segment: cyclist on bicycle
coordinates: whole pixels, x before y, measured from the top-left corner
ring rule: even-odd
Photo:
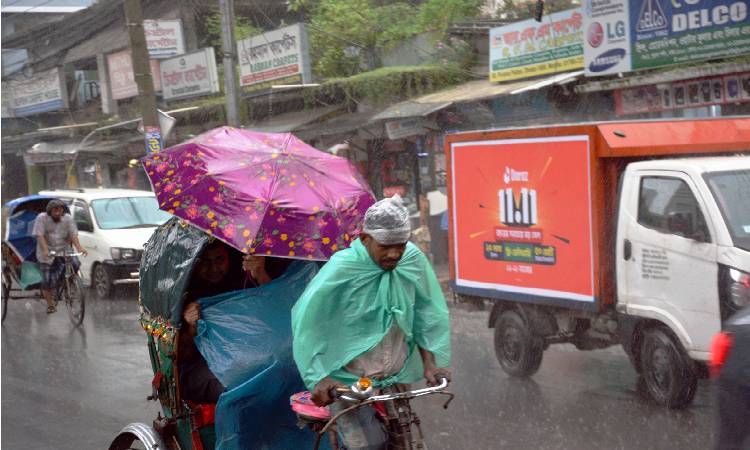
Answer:
[[[65,205],[62,201],[55,199],[49,202],[46,207],[46,213],[39,214],[35,220],[32,233],[37,240],[36,256],[42,276],[42,294],[47,303],[47,313],[54,313],[56,309],[53,292],[59,285],[65,271],[65,258],[58,256],[50,256],[50,252],[60,255],[65,253],[72,244],[78,252],[86,255],[87,251],[82,247],[78,239],[78,233],[76,225],[71,216],[65,212]],[[76,257],[72,257],[72,263],[77,271],[81,264]]]
[[[370,377],[378,388],[414,383],[424,376],[430,386],[437,384],[439,378],[450,378],[450,336],[448,310],[439,284],[432,268],[424,254],[413,244],[407,242],[410,235],[409,214],[399,196],[376,202],[366,213],[363,232],[351,247],[335,254],[312,281],[292,310],[293,347],[295,361],[306,385],[312,392],[311,400],[319,406],[330,404],[333,414],[347,407],[341,400],[335,402],[330,393],[333,387],[351,384],[360,377]],[[362,408],[340,418],[336,425],[347,449],[385,449],[387,439],[382,424],[376,419],[374,409]]]

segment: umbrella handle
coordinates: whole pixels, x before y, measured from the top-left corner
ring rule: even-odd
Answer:
[[[247,284],[248,280],[252,282],[253,286],[251,287],[255,288],[259,287],[259,286],[251,276],[246,271],[245,274],[245,279],[243,287],[243,289],[247,289]]]

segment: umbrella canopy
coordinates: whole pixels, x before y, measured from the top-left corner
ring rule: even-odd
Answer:
[[[335,251],[347,247],[359,231],[365,212],[376,201],[365,181],[347,160],[317,150],[288,133],[262,133],[228,127],[221,127],[205,133],[191,140],[144,158],[143,162],[162,209],[183,219],[231,245],[245,253],[320,260],[328,259]]]

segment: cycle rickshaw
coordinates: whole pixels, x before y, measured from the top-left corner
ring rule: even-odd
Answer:
[[[38,214],[45,211],[47,205],[54,197],[34,195],[14,199],[4,205],[4,217],[8,217],[4,224],[4,232],[2,244],[2,322],[6,317],[8,305],[11,300],[43,300],[40,289],[41,275],[36,265],[36,240],[32,233],[34,221]],[[65,259],[65,268],[62,281],[55,294],[55,303],[65,303],[71,321],[76,327],[82,323],[85,313],[85,295],[80,276],[71,259],[81,255],[77,253],[67,252],[54,255]]]
[[[328,445],[328,439],[322,439],[332,428],[331,415],[320,415],[322,409],[304,403],[308,399],[291,356],[290,330],[284,335],[259,338],[254,329],[289,328],[291,305],[317,271],[317,262],[296,261],[279,280],[279,286],[270,283],[266,288],[276,290],[276,295],[261,296],[258,303],[279,303],[278,292],[293,293],[284,314],[272,313],[273,318],[247,315],[242,320],[252,323],[234,343],[256,339],[257,345],[253,350],[254,378],[231,389],[229,385],[217,404],[196,404],[183,400],[180,393],[180,374],[177,361],[182,308],[194,269],[203,249],[215,238],[175,217],[156,230],[146,245],[140,271],[139,302],[141,313],[140,322],[146,334],[151,366],[154,374],[149,400],[160,401],[161,410],[151,424],[132,423],[124,427],[110,444],[110,450],[124,450],[133,448],[199,450],[213,449],[222,435],[240,439],[228,448],[256,448],[246,435],[259,432],[288,434],[293,441],[280,448],[317,448],[317,444]],[[378,396],[375,391],[353,395],[355,402],[363,402],[362,406],[387,400],[406,402],[412,398],[443,391],[447,382],[438,387]],[[408,411],[408,417],[399,417],[393,423],[402,437],[411,435],[407,432],[414,426],[414,439],[422,439],[418,418],[407,409],[399,407],[399,411]],[[277,422],[282,415],[294,425],[281,430],[267,430],[259,423],[272,417]],[[260,413],[248,414],[243,405],[249,397],[254,402],[265,403]],[[402,448],[426,448],[408,445]]]

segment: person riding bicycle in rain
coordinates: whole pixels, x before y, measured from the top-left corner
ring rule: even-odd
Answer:
[[[437,385],[439,377],[450,379],[450,332],[448,311],[444,297],[432,267],[423,253],[413,244],[408,242],[411,230],[408,211],[399,196],[379,201],[369,208],[365,216],[363,231],[350,247],[335,254],[310,283],[292,310],[293,355],[303,380],[312,393],[311,399],[318,406],[331,404],[333,414],[346,408],[342,401],[334,401],[330,391],[336,386],[353,384],[359,377],[370,377],[377,388],[417,382],[423,376],[429,385]],[[372,408],[361,408],[338,419],[338,430],[348,450],[385,448],[387,437]]]
[[[61,200],[53,199],[46,205],[46,213],[39,214],[33,224],[33,234],[37,240],[36,256],[42,276],[42,284],[41,288],[43,296],[47,303],[47,313],[54,313],[56,308],[53,296],[53,292],[59,285],[64,273],[65,261],[63,257],[55,256],[50,256],[50,252],[54,252],[59,255],[68,250],[71,243],[79,253],[88,254],[78,240],[78,232],[75,222],[69,214],[65,212],[65,205]],[[72,260],[76,271],[81,266],[77,258],[73,256]]]

